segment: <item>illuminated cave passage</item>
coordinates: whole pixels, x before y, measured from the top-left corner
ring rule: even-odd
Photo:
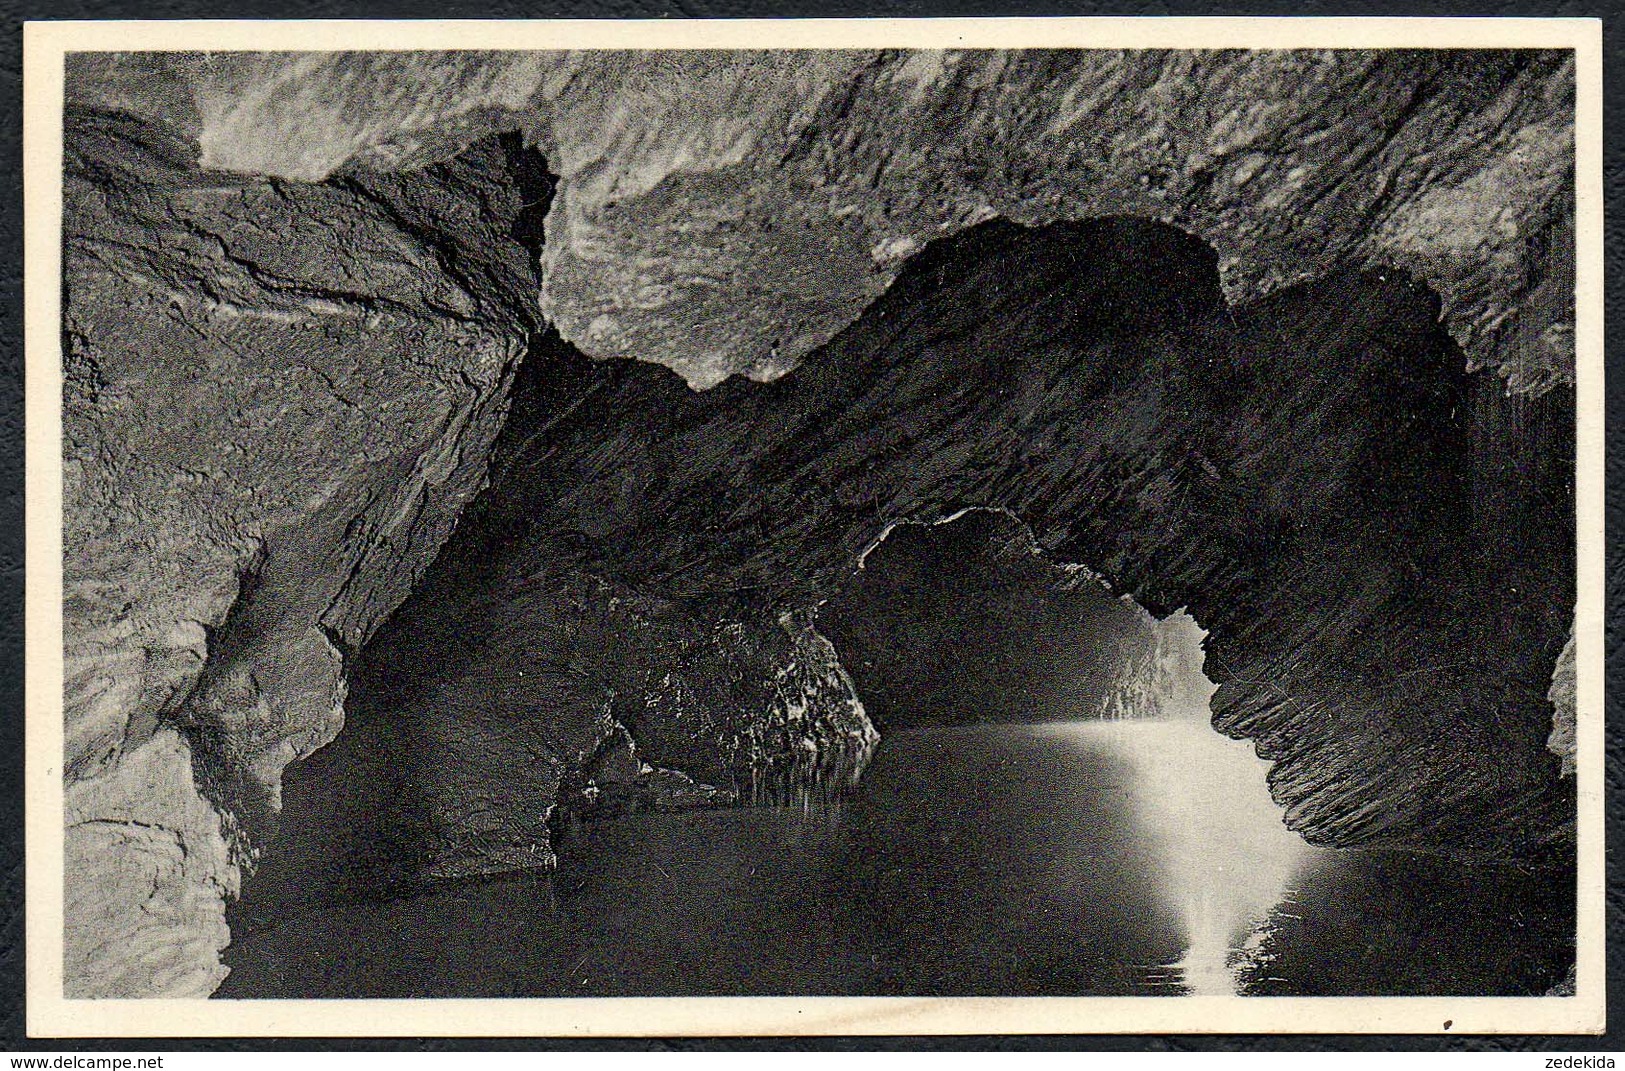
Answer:
[[[627,989],[634,951],[651,988],[677,984],[698,934],[787,937],[761,987],[954,988],[952,944],[986,938],[972,961],[1018,990],[1103,991],[1114,986],[1302,992],[1537,990],[1571,957],[1575,832],[1574,54],[1571,50],[907,51],[585,52],[70,54],[64,68],[62,326],[65,993],[73,997],[195,997],[223,993],[547,990],[594,962],[587,988]],[[1084,898],[1124,917],[1124,940],[1049,961],[1014,930],[1046,903],[1031,878],[1046,858],[1089,859],[1101,885]],[[1224,882],[1213,842],[1247,843],[1260,836],[1248,883]],[[877,929],[918,939],[913,964],[850,939]],[[1479,983],[1464,943],[1497,951],[1505,970]],[[1218,831],[1189,816],[1234,812],[1249,823]]]
[[[434,882],[385,897],[357,892],[254,921],[243,912],[223,997],[733,994],[1173,994],[1539,992],[1561,977],[1572,906],[1550,901],[1543,871],[1397,852],[1313,849],[1284,827],[1252,748],[1210,729],[1199,625],[1182,613],[1161,622],[1109,592],[1093,573],[1044,561],[1018,520],[978,511],[941,524],[899,527],[865,556],[864,570],[819,612],[843,658],[862,666],[873,649],[852,625],[887,612],[901,659],[952,637],[952,650],[922,662],[890,702],[885,734],[858,782],[813,798],[742,807],[622,801],[554,828],[557,870]],[[289,781],[292,796],[356,779],[357,750],[340,742],[319,786],[306,773]],[[922,717],[901,709],[916,694]]]
[[[482,494],[421,584],[348,666],[347,727],[335,742],[286,772],[281,830],[234,910],[224,996],[743,992],[967,993],[1388,992],[1544,992],[1572,961],[1572,782],[1558,778],[1547,692],[1573,604],[1570,532],[1564,399],[1504,402],[1493,376],[1465,374],[1429,292],[1401,275],[1338,275],[1236,310],[1223,305],[1211,250],[1170,226],[1114,219],[1027,229],[997,221],[930,245],[855,323],[789,376],[693,391],[664,367],[587,361],[545,329],[535,333]],[[1330,973],[1329,950],[1353,939],[1370,955]],[[1350,937],[1349,902],[1370,930]]]
[[[1024,523],[1001,511],[971,510],[928,524],[899,524],[862,556],[859,574],[819,609],[816,626],[832,642],[864,702],[867,713],[883,734],[916,726],[1155,717],[1162,713],[1205,716],[1212,686],[1202,672],[1199,626],[1184,612],[1159,621],[1130,600],[1112,595],[1103,579],[1083,566],[1059,566],[1041,555]]]

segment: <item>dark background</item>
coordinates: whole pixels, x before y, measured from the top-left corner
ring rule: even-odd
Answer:
[[[1107,3],[1047,0],[561,0],[525,3],[508,0],[414,0],[382,4],[365,0],[234,0],[229,5],[198,0],[27,2],[0,1],[6,34],[0,61],[0,128],[9,196],[0,207],[0,659],[0,789],[0,1046],[9,1051],[378,1049],[416,1051],[481,1050],[982,1050],[1543,1050],[1589,1052],[1625,1050],[1625,894],[1616,845],[1625,834],[1620,803],[1625,764],[1616,700],[1625,684],[1625,657],[1616,641],[1625,595],[1625,566],[1620,556],[1625,514],[1616,491],[1625,475],[1625,368],[1621,359],[1625,257],[1619,237],[1625,169],[1618,104],[1625,64],[1620,37],[1625,0],[1590,3],[1517,0],[1471,3],[1425,0],[1403,4],[1369,0],[1256,0],[1222,3],[1174,0]],[[1566,16],[1604,19],[1604,186],[1606,202],[1607,435],[1607,623],[1608,1034],[1599,1038],[1312,1036],[1080,1036],[924,1038],[516,1040],[172,1040],[30,1041],[24,1037],[23,770],[24,551],[22,345],[23,204],[21,195],[22,21],[43,19],[296,18],[544,18],[933,17],[996,15]]]

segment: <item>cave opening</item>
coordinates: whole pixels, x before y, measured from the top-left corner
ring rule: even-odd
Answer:
[[[1562,545],[1561,473],[1533,463],[1491,480],[1497,507],[1476,500],[1475,439],[1494,439],[1499,415],[1439,327],[1437,301],[1408,279],[1353,274],[1295,288],[1242,311],[1224,305],[1213,250],[1172,226],[1115,218],[1030,229],[996,221],[930,245],[850,328],[781,380],[692,390],[665,367],[588,360],[545,326],[534,334],[484,492],[421,583],[351,664],[344,733],[285,776],[283,834],[234,908],[224,997],[877,993],[1536,992],[1558,980],[1572,950],[1572,891],[1551,868],[1496,856],[1573,801],[1537,759],[1545,687],[1563,635],[1561,576],[1495,550],[1512,515]],[[1518,824],[1472,810],[1475,782],[1527,786]],[[1442,722],[1482,746],[1482,758],[1446,777],[1434,740]],[[1444,651],[1451,682],[1442,704],[1412,684]],[[1362,960],[1343,957],[1353,919],[1388,941]],[[1529,644],[1552,657],[1478,680],[1484,667]],[[1135,597],[1111,594],[1093,565]]]
[[[597,758],[589,794],[551,820],[552,867],[389,884],[384,870],[357,868],[357,858],[415,852],[402,828],[371,830],[366,852],[342,859],[345,887],[295,910],[268,908],[264,889],[249,889],[221,996],[934,995],[1218,995],[1279,992],[1434,991],[1490,985],[1520,993],[1561,971],[1553,917],[1528,906],[1551,897],[1541,872],[1408,853],[1315,848],[1286,828],[1252,744],[1213,731],[1201,625],[1181,610],[1158,619],[1086,567],[1052,561],[1018,517],[975,508],[936,521],[891,526],[811,621],[848,670],[880,733],[818,791],[753,801],[639,795],[630,785],[649,771],[630,742]],[[344,744],[289,779],[292,805],[371,785],[367,811],[378,805],[377,780],[407,756],[379,742],[387,719],[363,722]],[[1349,927],[1357,923],[1368,946],[1356,962],[1344,955]],[[262,878],[290,882],[285,855]],[[289,848],[311,833],[306,814]]]
[[[1053,562],[1038,548],[1027,525],[1005,510],[975,508],[958,511],[934,522],[893,525],[860,556],[853,578],[819,608],[815,626],[832,642],[880,734],[924,726],[1190,717],[1205,720],[1214,686],[1202,672],[1202,628],[1183,608],[1158,619],[1085,565]]]
[[[1203,672],[1205,630],[1183,608],[1158,619],[1086,566],[1049,560],[1022,521],[1004,510],[969,509],[928,524],[896,525],[862,555],[854,580],[820,608],[818,623],[849,668],[883,737],[851,837],[864,845],[857,857],[887,862],[859,867],[875,884],[866,901],[892,961],[910,961],[911,987],[937,992],[1000,991],[1012,963],[1022,964],[1015,985],[1041,992],[1175,992],[1231,996],[1257,968],[1272,913],[1318,853],[1287,828],[1266,783],[1267,765],[1247,743],[1221,737],[1210,725],[1214,685]],[[972,802],[967,823],[935,793]],[[981,921],[974,939],[964,941],[962,913]],[[974,950],[1000,948],[992,964]]]

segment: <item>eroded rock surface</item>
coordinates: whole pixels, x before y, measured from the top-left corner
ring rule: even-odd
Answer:
[[[527,252],[504,233],[519,205],[505,155],[494,142],[444,167],[397,179],[292,186],[207,175],[194,167],[185,144],[122,117],[83,113],[70,118],[66,183],[64,489],[70,991],[87,996],[207,994],[220,975],[215,951],[226,942],[220,895],[236,887],[236,869],[223,844],[248,854],[275,810],[283,766],[328,742],[340,727],[344,662],[408,592],[479,485],[527,332],[535,285]],[[433,226],[411,226],[412,195],[431,189]],[[139,956],[103,956],[107,942],[138,945]],[[460,268],[465,252],[482,270]]]
[[[195,790],[191,749],[174,729],[162,729],[130,748],[100,776],[71,784],[67,804],[65,843],[65,994],[70,997],[131,996],[197,996],[211,993],[225,975],[218,953],[229,941],[224,902],[237,891],[238,873],[216,809]]]
[[[380,854],[445,874],[544,862],[552,806],[604,781],[633,781],[646,763],[743,796],[764,756],[827,751],[868,723],[807,716],[803,695],[852,706],[843,673],[772,699],[762,689],[808,657],[784,646],[784,623],[842,599],[864,554],[898,521],[928,524],[970,509],[994,510],[1023,522],[1051,561],[1085,563],[1158,614],[1186,607],[1205,628],[1218,727],[1257,742],[1291,826],[1321,844],[1417,848],[1486,856],[1538,854],[1565,844],[1574,799],[1545,743],[1553,712],[1545,694],[1572,615],[1572,415],[1556,392],[1511,412],[1495,376],[1465,373],[1428,292],[1404,276],[1338,276],[1238,310],[1225,306],[1210,250],[1154,223],[1118,220],[1030,229],[994,222],[931,246],[860,320],[795,372],[769,385],[734,381],[697,394],[668,370],[632,362],[592,363],[554,336],[534,346],[493,466],[493,485],[359,668],[376,739],[392,739],[401,780],[382,799],[430,798],[416,818],[383,808],[382,831],[413,830]],[[364,756],[388,750],[361,737],[325,750],[299,791],[314,822]],[[285,875],[270,900],[322,883]]]
[[[924,243],[994,215],[1026,223],[1129,214],[1176,224],[1216,248],[1227,296],[1237,303],[1337,267],[1410,269],[1442,295],[1444,320],[1473,363],[1498,368],[1515,390],[1572,382],[1572,60],[1560,51],[840,51],[793,52],[531,52],[385,55],[346,53],[99,58],[71,83],[83,98],[139,109],[197,138],[209,167],[313,181],[348,167],[405,168],[444,158],[481,135],[523,126],[563,180],[547,229],[545,308],[564,336],[590,355],[663,362],[700,387],[737,373],[768,379],[783,373],[850,323]]]
[[[793,789],[828,756],[874,739],[857,693],[812,616],[886,527],[978,506],[1010,511],[1054,561],[1086,563],[1159,614],[1187,605],[1208,629],[1220,727],[1257,740],[1294,826],[1319,841],[1518,855],[1565,842],[1573,782],[1556,776],[1565,696],[1551,672],[1572,618],[1572,68],[1556,53],[530,54],[79,57],[69,66],[64,312],[69,991],[77,995],[203,995],[219,982],[224,900],[274,825],[284,766],[332,739],[354,683],[357,729],[338,742],[404,758],[373,784],[313,806],[403,818],[377,875],[404,881],[547,863],[551,818],[611,799],[673,807]],[[488,473],[495,487],[431,575],[424,573]],[[306,766],[310,785],[343,783],[346,751],[323,748]],[[1140,217],[1028,231],[990,216],[1033,224],[1080,217]],[[528,343],[527,374],[500,445],[510,384]],[[333,833],[335,861],[362,854],[351,833]],[[560,191],[524,149],[543,146]]]

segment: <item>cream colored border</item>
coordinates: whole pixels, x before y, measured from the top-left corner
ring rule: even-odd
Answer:
[[[32,1037],[639,1035],[1302,1032],[1600,1033],[1604,1024],[1603,422],[1601,22],[1575,19],[1104,18],[891,20],[264,22],[230,21],[31,23],[25,25],[25,255],[27,467],[27,1025]],[[75,1001],[62,998],[62,747],[60,231],[64,52],[105,50],[217,50],[667,48],[820,48],[907,47],[1271,48],[1498,47],[1574,48],[1577,53],[1578,477],[1579,949],[1577,998],[1003,998],[999,999],[757,998],[381,1001]]]

